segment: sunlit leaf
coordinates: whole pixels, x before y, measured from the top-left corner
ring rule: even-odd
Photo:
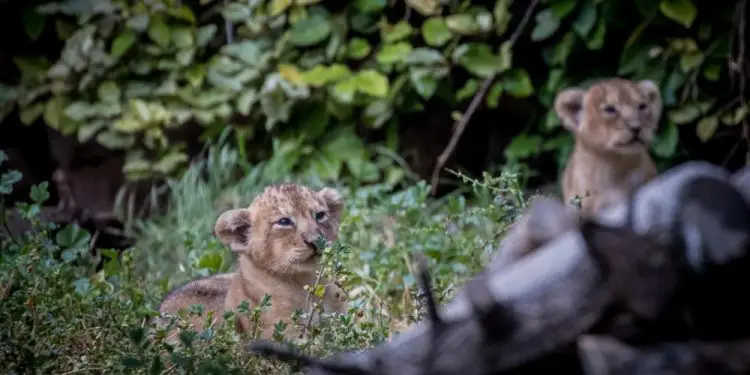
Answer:
[[[660,7],[662,14],[688,28],[691,26],[697,15],[697,10],[695,6],[692,2],[692,0],[661,0]]]
[[[422,25],[421,31],[424,39],[427,44],[433,46],[442,46],[452,38],[452,34],[446,23],[444,18],[440,17],[430,17]]]

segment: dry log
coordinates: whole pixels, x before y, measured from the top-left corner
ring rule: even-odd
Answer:
[[[711,281],[713,297],[721,286],[721,279],[711,279],[711,270],[733,264],[739,259],[746,259],[750,234],[750,208],[725,169],[702,162],[689,162],[666,172],[595,218],[572,224],[563,204],[550,201],[535,203],[518,226],[514,227],[508,237],[518,236],[518,241],[505,241],[506,246],[539,246],[523,256],[509,265],[497,268],[490,267],[472,279],[440,313],[434,313],[428,322],[419,323],[390,342],[361,352],[340,354],[325,360],[298,355],[278,346],[264,342],[251,343],[250,350],[302,362],[310,367],[310,375],[357,374],[377,375],[458,374],[464,375],[500,374],[542,357],[561,347],[574,343],[603,317],[606,310],[614,306],[645,319],[655,319],[678,297],[685,297],[685,286],[698,287],[704,281]],[[554,236],[533,238],[538,231],[528,230],[528,223],[558,231]],[[697,304],[703,299],[685,299],[688,312],[698,311]],[[422,270],[421,280],[426,280],[426,270]]]
[[[578,346],[583,365],[585,375],[671,375],[675,374],[686,375],[742,375],[750,372],[750,339],[724,342],[671,342],[648,347],[636,348],[610,337],[585,335],[579,339]]]

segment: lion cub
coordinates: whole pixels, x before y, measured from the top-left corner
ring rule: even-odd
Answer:
[[[271,308],[261,315],[258,329],[262,337],[270,337],[274,330],[274,325],[280,320],[289,323],[296,308],[308,312],[313,302],[322,302],[324,310],[345,313],[347,308],[345,292],[336,284],[324,279],[317,281],[326,288],[322,300],[304,290],[304,286],[316,284],[316,272],[322,249],[316,245],[320,237],[331,242],[337,237],[343,204],[342,196],[335,189],[325,188],[317,192],[303,186],[286,183],[267,187],[263,193],[256,197],[248,208],[228,210],[219,216],[214,229],[215,235],[237,255],[238,270],[232,273],[215,275],[195,280],[170,292],[161,304],[160,311],[174,314],[192,304],[202,303],[207,311],[214,311],[214,323],[222,323],[224,310],[235,310],[244,301],[248,301],[251,307],[259,303],[264,294],[271,295]],[[253,327],[245,315],[237,315],[237,332],[250,332]],[[204,317],[196,317],[190,320],[197,329],[203,329]],[[286,339],[292,339],[298,335],[289,325],[284,333]]]
[[[579,88],[571,88],[561,91],[555,99],[554,108],[564,127],[575,135],[575,144],[573,152],[567,163],[562,180],[563,196],[567,204],[576,196],[581,197],[581,214],[591,216],[613,201],[622,197],[627,191],[652,179],[658,173],[648,150],[657,129],[662,110],[662,100],[658,86],[651,80],[634,81],[618,78],[599,80],[587,90]]]

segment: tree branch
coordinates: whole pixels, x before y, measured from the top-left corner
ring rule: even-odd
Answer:
[[[496,74],[491,74],[482,84],[470,103],[464,115],[456,122],[452,136],[448,144],[438,158],[432,174],[431,184],[432,188],[432,195],[436,194],[440,173],[448,159],[450,157],[475,111],[476,111],[484,98],[490,86],[496,77]],[[511,36],[508,40],[512,46],[516,42],[525,28],[529,21],[534,9],[538,4],[540,0],[532,0],[525,12],[521,21]]]

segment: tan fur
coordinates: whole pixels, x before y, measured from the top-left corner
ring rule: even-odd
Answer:
[[[313,244],[320,236],[331,242],[337,237],[343,203],[340,194],[335,189],[325,188],[316,192],[306,187],[290,184],[284,184],[269,187],[247,208],[229,210],[222,214],[217,221],[214,231],[218,238],[238,254],[238,270],[233,279],[225,300],[225,309],[236,309],[245,299],[252,306],[258,303],[265,293],[271,296],[271,308],[260,317],[262,326],[258,327],[262,337],[270,337],[274,330],[274,324],[280,320],[290,323],[290,318],[295,310],[309,311],[312,302],[322,302],[304,290],[304,285],[315,285],[320,254]],[[326,311],[346,312],[345,292],[337,285],[324,279],[318,283],[326,286],[322,303]],[[249,332],[254,328],[247,317],[237,315],[237,328],[239,332]],[[287,339],[295,338],[297,334],[289,324],[284,334]]]
[[[209,312],[213,312],[212,320],[212,324],[223,323],[223,318],[224,306],[228,289],[234,277],[234,273],[226,273],[214,275],[193,280],[185,284],[170,291],[164,298],[160,306],[159,311],[170,315],[177,316],[180,310],[187,310],[191,305],[198,304],[203,304],[204,308],[204,316],[188,316],[187,319],[189,324],[200,330],[204,329],[205,317]],[[171,341],[176,339],[177,329],[173,329],[168,335],[167,340]]]
[[[623,197],[627,190],[651,180],[658,173],[647,148],[653,140],[662,111],[662,101],[658,86],[651,80],[634,81],[618,78],[599,80],[587,90],[579,88],[572,88],[561,91],[556,98],[554,107],[565,128],[575,135],[575,144],[573,152],[567,163],[562,180],[563,199],[568,203],[576,196],[581,197],[581,214],[592,215],[613,202]]]
[[[223,323],[223,314],[227,309],[234,310],[245,300],[252,306],[258,303],[265,293],[271,295],[271,309],[261,316],[262,326],[258,328],[263,337],[270,337],[278,320],[288,321],[295,309],[309,311],[311,301],[320,302],[316,297],[307,295],[303,288],[305,284],[313,286],[320,256],[312,244],[319,235],[331,242],[337,237],[343,203],[340,195],[335,189],[325,188],[316,192],[306,187],[288,183],[268,187],[263,193],[256,197],[248,208],[228,210],[219,216],[213,233],[237,254],[239,271],[198,279],[175,289],[166,296],[160,307],[160,311],[174,315],[193,304],[203,303],[206,312],[214,311],[214,324]],[[322,279],[319,284],[326,285],[322,303],[325,311],[346,312],[346,293],[338,284]],[[237,327],[239,332],[247,332],[252,328],[246,316],[237,315]],[[191,317],[189,322],[199,330],[204,328],[205,317]],[[285,333],[286,339],[293,338],[297,333],[288,325]],[[279,221],[283,218],[289,219],[292,225],[282,225]],[[323,218],[316,219],[316,213],[325,213]]]

